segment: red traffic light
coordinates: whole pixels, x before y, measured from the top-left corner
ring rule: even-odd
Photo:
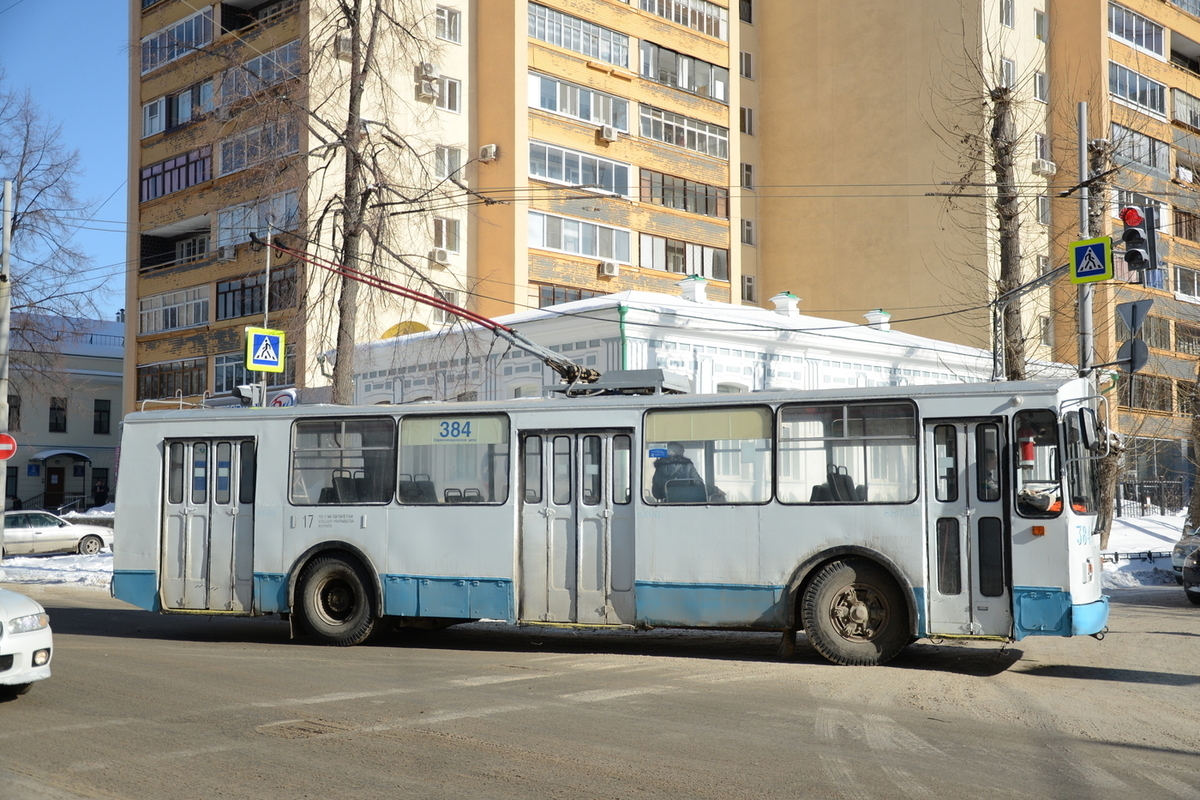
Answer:
[[[1124,224],[1132,226],[1140,226],[1146,221],[1140,208],[1134,207],[1125,207],[1120,211],[1118,216]]]

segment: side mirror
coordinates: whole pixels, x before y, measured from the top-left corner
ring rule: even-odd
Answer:
[[[1083,408],[1079,409],[1079,417],[1080,429],[1084,447],[1089,451],[1093,451],[1099,448],[1100,444],[1099,428],[1097,418],[1094,410],[1090,408]]]

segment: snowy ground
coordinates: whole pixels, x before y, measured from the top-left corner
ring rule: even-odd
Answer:
[[[1105,557],[1103,581],[1106,588],[1142,585],[1174,584],[1175,580],[1170,561],[1170,551],[1181,535],[1184,518],[1181,514],[1169,516],[1125,517],[1115,520]],[[0,582],[15,584],[72,584],[108,589],[112,573],[112,552],[105,550],[94,556],[71,555],[36,557],[9,557],[0,566]],[[112,514],[111,505],[94,513],[98,516]]]

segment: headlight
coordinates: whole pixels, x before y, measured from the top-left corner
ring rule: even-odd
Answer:
[[[8,622],[8,629],[11,634],[25,633],[43,629],[49,627],[49,619],[48,614],[44,613],[31,615],[14,618]]]

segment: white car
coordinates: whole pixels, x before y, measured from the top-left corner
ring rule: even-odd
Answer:
[[[1172,563],[1175,576],[1178,583],[1183,584],[1183,566],[1185,559],[1200,547],[1200,529],[1194,529],[1182,536],[1178,543],[1174,545],[1172,553]]]
[[[77,553],[92,556],[103,548],[112,546],[113,530],[107,527],[73,523],[44,511],[7,511],[4,516],[4,530],[0,557],[43,554]]]
[[[0,587],[0,694],[17,695],[27,693],[33,682],[50,678],[50,663],[52,656],[52,634],[49,625],[49,618],[42,606],[24,595]]]

